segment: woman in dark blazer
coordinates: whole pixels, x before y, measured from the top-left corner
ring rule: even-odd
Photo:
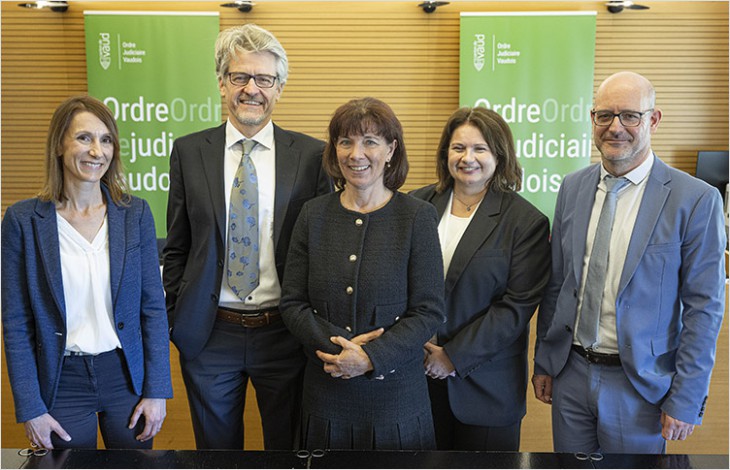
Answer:
[[[165,399],[172,396],[169,362],[169,341],[153,219],[146,201],[125,194],[118,131],[112,113],[102,102],[87,96],[69,98],[56,109],[50,124],[46,152],[46,183],[38,197],[16,203],[7,210],[2,222],[2,313],[4,344],[17,421],[23,423],[32,448],[96,448],[98,422],[106,448],[149,448],[165,417]]]
[[[423,345],[443,322],[443,275],[434,207],[397,191],[405,180],[408,168],[401,125],[389,106],[373,97],[348,102],[336,110],[331,120],[323,164],[339,191],[311,200],[305,204],[295,225],[286,266],[280,307],[285,324],[303,344],[308,360],[305,371],[301,446],[308,449],[374,449],[417,450],[434,448],[434,435],[426,381],[423,369]]]
[[[457,450],[517,451],[519,447],[520,425],[526,411],[527,359],[529,322],[540,300],[549,275],[550,260],[548,219],[515,191],[520,189],[521,169],[516,158],[511,131],[499,114],[484,107],[458,109],[449,119],[443,131],[437,154],[438,183],[416,190],[413,195],[434,204],[440,216],[439,236],[444,257],[446,321],[426,346],[425,360],[438,450]]]

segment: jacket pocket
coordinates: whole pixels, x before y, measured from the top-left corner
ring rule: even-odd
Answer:
[[[312,299],[311,302],[312,309],[312,313],[316,316],[320,317],[330,322],[327,302],[322,300]]]
[[[381,305],[376,305],[374,308],[370,324],[376,328],[382,327],[387,328],[391,326],[406,312],[407,302],[400,302],[395,304]]]
[[[675,333],[668,334],[652,338],[651,342],[652,354],[655,356],[659,356],[665,354],[678,348],[679,339],[679,335]]]

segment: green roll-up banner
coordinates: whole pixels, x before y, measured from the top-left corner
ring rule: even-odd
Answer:
[[[515,139],[517,155],[523,170],[523,177],[521,194],[552,219],[557,192],[564,175],[589,164],[592,145],[590,115],[592,103],[596,21],[596,12],[518,12],[514,13],[462,13],[460,28],[460,106],[485,106],[498,112],[509,123]]]
[[[173,140],[183,135],[221,123],[221,102],[215,75],[214,56],[214,45],[219,29],[219,16],[217,12],[128,12],[84,11],[85,22],[88,93],[102,100],[114,113],[120,129],[121,155],[126,170],[128,186],[132,193],[147,200],[153,212],[158,238],[166,237],[165,219],[169,178],[169,157]]]

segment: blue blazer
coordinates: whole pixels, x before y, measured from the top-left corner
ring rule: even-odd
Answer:
[[[715,356],[716,343],[724,312],[725,273],[723,264],[726,239],[720,194],[716,189],[685,173],[670,167],[655,156],[628,249],[616,300],[616,323],[619,351],[624,371],[634,387],[646,400],[661,407],[670,416],[688,423],[701,424]],[[556,206],[552,236],[552,274],[544,299],[539,309],[534,373],[556,377],[565,366],[572,342],[586,241],[586,234],[600,173],[600,165],[593,165],[567,176],[562,183]]]
[[[516,192],[489,190],[456,248],[445,278],[446,321],[437,331],[437,344],[443,346],[455,367],[457,375],[446,379],[450,409],[462,423],[481,426],[507,426],[518,422],[526,413],[529,323],[541,298],[549,277],[550,267],[549,224],[548,218]],[[432,203],[441,217],[449,210],[448,204],[451,192],[437,193],[434,184],[414,191],[412,195]]]
[[[63,362],[67,330],[57,222],[54,203],[29,199],[16,203],[7,210],[2,222],[2,313],[4,344],[11,387],[13,392],[17,422],[23,422],[43,414],[53,408]],[[106,188],[102,186],[108,205],[108,222],[111,290],[115,328],[122,347],[135,393],[147,398],[170,398],[172,394],[169,360],[169,340],[153,218],[147,203],[141,199],[133,197],[128,207],[118,206],[111,201]]]

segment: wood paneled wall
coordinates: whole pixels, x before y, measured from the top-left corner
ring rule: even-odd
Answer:
[[[434,153],[443,124],[458,104],[458,81],[459,15],[461,11],[552,11],[597,10],[595,85],[612,72],[629,68],[643,74],[654,82],[664,118],[652,144],[657,153],[670,164],[693,174],[697,150],[728,149],[728,3],[723,1],[648,2],[652,9],[609,14],[602,1],[524,2],[454,2],[426,15],[414,1],[388,2],[258,2],[249,14],[218,6],[221,2],[98,2],[73,1],[67,13],[21,9],[13,2],[2,2],[1,18],[2,42],[2,208],[36,193],[43,179],[43,152],[47,125],[55,106],[69,95],[86,92],[83,10],[151,10],[220,11],[221,29],[245,22],[255,22],[275,33],[289,53],[291,77],[273,117],[281,125],[322,138],[332,110],[349,99],[371,94],[391,104],[403,123],[411,167],[405,190],[435,181]]]
[[[290,79],[273,116],[279,125],[323,138],[328,119],[335,108],[351,98],[372,95],[391,104],[403,123],[411,168],[405,191],[435,181],[434,153],[444,122],[458,106],[459,14],[463,11],[597,11],[595,85],[612,72],[628,69],[644,74],[656,85],[658,106],[664,110],[664,118],[653,140],[653,149],[669,164],[693,174],[697,150],[728,149],[728,3],[724,1],[647,1],[650,10],[608,14],[603,1],[494,1],[490,2],[454,1],[428,15],[414,1],[358,2],[258,1],[249,14],[218,6],[222,1],[134,2],[73,1],[66,14],[20,9],[15,1],[0,3],[1,61],[1,182],[2,210],[21,199],[34,196],[43,180],[43,157],[47,126],[55,106],[68,96],[86,92],[83,10],[220,11],[221,29],[252,21],[274,32],[290,54]],[[670,452],[728,454],[728,366],[727,328],[725,324],[704,424],[688,442],[669,446]],[[194,448],[176,354],[172,355],[176,397],[168,403],[168,420],[155,444],[155,448]],[[523,451],[551,451],[549,408],[529,398],[527,418],[523,424]],[[2,447],[26,446],[20,425],[15,425],[6,372],[2,374]],[[261,449],[259,421],[250,403],[246,413],[250,431],[246,448]]]

